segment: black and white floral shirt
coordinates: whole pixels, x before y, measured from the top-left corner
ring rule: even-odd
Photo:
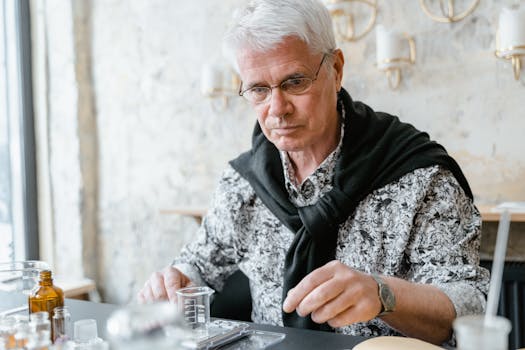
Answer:
[[[395,276],[412,282],[432,284],[440,289],[452,300],[458,316],[483,312],[489,279],[488,271],[479,267],[479,254],[481,217],[473,202],[465,193],[450,171],[437,166],[415,169],[398,180],[372,192],[358,206],[353,214],[340,227],[335,258],[350,267],[363,272]],[[239,268],[248,276],[253,300],[252,318],[253,322],[282,325],[282,287],[285,255],[295,235],[278,220],[260,200],[249,183],[229,165],[221,178],[208,211],[194,241],[187,245],[173,263],[197,284],[205,283],[217,290],[221,290],[225,279]],[[291,202],[298,206],[311,205],[331,189],[335,165],[342,142],[316,170],[300,184],[295,181],[292,167],[286,153],[281,153],[287,189]],[[371,336],[400,334],[377,317],[369,322],[359,323],[336,329],[336,332],[355,335]]]

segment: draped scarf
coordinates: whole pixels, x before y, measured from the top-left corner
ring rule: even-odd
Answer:
[[[404,175],[416,169],[435,165],[439,165],[451,171],[467,195],[472,199],[473,195],[466,179],[456,161],[448,155],[444,147],[430,139],[427,133],[419,131],[410,124],[401,122],[397,117],[384,113],[374,111],[368,106],[360,102],[354,102],[343,88],[338,94],[337,108],[341,116],[343,107],[345,111],[344,135],[341,152],[335,166],[333,182],[333,188],[312,205],[301,207],[294,206],[291,202],[285,186],[285,180],[279,150],[264,135],[257,122],[252,137],[252,148],[229,163],[247,181],[264,204],[294,235],[293,241],[287,252],[285,259],[282,301],[286,298],[288,291],[295,286],[307,275],[335,258],[339,226],[352,214],[360,202],[373,191],[399,179]],[[327,324],[320,325],[312,321],[310,316],[301,317],[296,313],[287,313],[283,312],[282,317],[284,326],[331,331]]]

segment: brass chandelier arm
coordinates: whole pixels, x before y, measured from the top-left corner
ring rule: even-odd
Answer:
[[[386,71],[388,82],[389,87],[393,90],[395,90],[399,87],[401,79],[401,72],[399,68],[394,68],[396,69],[390,69],[386,70]]]
[[[333,5],[337,4],[341,4],[347,2],[359,2],[367,5],[372,8],[372,14],[365,28],[362,33],[356,34],[354,26],[354,21],[352,13],[346,13],[343,9],[338,9],[330,11],[331,15],[334,19],[335,27],[335,33],[337,37],[345,41],[356,41],[362,38],[371,31],[376,22],[378,9],[377,0],[333,0],[329,3]],[[347,21],[347,25],[341,25],[340,21]],[[346,30],[341,29],[341,27],[346,27]]]
[[[512,62],[514,73],[515,80],[519,80],[520,79],[521,67],[521,57],[519,56],[513,56],[512,58]]]
[[[519,80],[520,79],[522,63],[521,60],[525,55],[525,53],[516,53],[512,51],[519,50],[525,50],[525,45],[521,45],[519,46],[513,46],[506,48],[502,49],[498,49],[494,52],[496,57],[506,59],[511,61],[513,67],[513,71],[515,80]]]
[[[442,0],[440,0],[440,6],[444,16],[438,16],[430,12],[426,4],[425,0],[419,0],[421,6],[425,14],[435,21],[443,23],[448,23],[460,21],[473,12],[479,3],[479,0],[474,0],[468,9],[462,13],[455,15],[454,12],[454,0],[448,0],[448,15],[445,14],[443,5]]]
[[[414,64],[416,59],[416,51],[415,42],[413,38],[407,34],[404,34],[409,44],[410,55],[409,58],[411,64]]]
[[[512,54],[511,52],[515,50],[525,50],[525,45],[520,45],[518,46],[511,46],[506,48],[498,49],[495,52],[496,57],[510,59],[512,55],[517,55],[521,56],[525,55],[525,54],[521,53],[522,54]]]
[[[448,10],[446,14],[444,8],[443,4],[443,0],[439,0],[440,6],[443,16],[448,17],[450,17],[449,18],[454,16],[454,0],[448,0]]]

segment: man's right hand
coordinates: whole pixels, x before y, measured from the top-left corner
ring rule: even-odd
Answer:
[[[171,302],[176,302],[176,290],[191,285],[191,280],[185,275],[177,269],[171,266],[168,266],[161,271],[155,272],[151,276],[146,282],[140,292],[138,293],[137,298],[139,303],[148,303],[165,300],[169,300]]]

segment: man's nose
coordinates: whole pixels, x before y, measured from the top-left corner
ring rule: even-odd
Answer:
[[[290,113],[291,105],[287,95],[278,87],[273,89],[270,98],[269,105],[269,114],[279,116],[284,115]]]

